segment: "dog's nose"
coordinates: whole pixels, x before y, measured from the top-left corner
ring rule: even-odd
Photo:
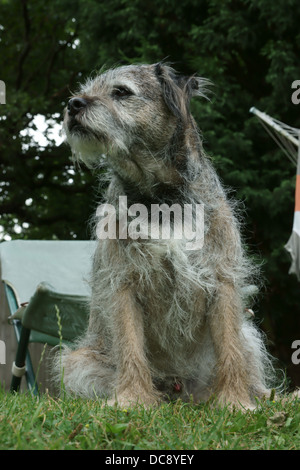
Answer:
[[[87,101],[83,98],[71,98],[68,103],[67,107],[68,111],[69,114],[74,116],[75,115],[82,109],[86,107],[87,103]]]

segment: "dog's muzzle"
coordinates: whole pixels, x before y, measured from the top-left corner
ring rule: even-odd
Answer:
[[[67,114],[68,118],[67,120],[67,124],[69,131],[78,132],[81,134],[85,134],[86,132],[85,128],[81,125],[78,119],[78,114],[83,112],[86,107],[88,103],[84,98],[76,97],[69,99],[69,101],[67,107]]]

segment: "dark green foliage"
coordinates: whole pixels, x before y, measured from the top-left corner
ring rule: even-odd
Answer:
[[[0,113],[7,118],[0,121],[0,163],[1,171],[0,202],[1,224],[10,236],[32,238],[89,238],[88,221],[95,207],[96,178],[83,167],[74,169],[67,146],[56,147],[52,141],[44,151],[33,145],[24,150],[25,139],[19,132],[30,124],[37,113],[50,117],[55,113],[61,114],[70,92],[76,89],[77,83],[103,66],[135,62],[155,62],[165,59],[173,63],[175,68],[186,74],[198,73],[214,82],[210,102],[199,99],[192,103],[192,110],[203,133],[205,149],[211,156],[225,185],[234,189],[233,195],[242,201],[246,209],[244,233],[250,252],[264,261],[265,290],[255,308],[264,328],[273,342],[272,350],[284,363],[294,381],[300,384],[299,367],[291,363],[291,343],[300,336],[300,289],[295,277],[288,275],[290,260],[284,248],[292,229],[294,202],[295,168],[261,127],[257,119],[249,113],[249,107],[254,106],[295,127],[300,127],[300,107],[291,103],[291,83],[300,78],[300,3],[296,0],[185,0],[109,0],[62,0],[53,2],[0,0],[0,78],[7,83],[7,104],[0,107]],[[14,232],[15,222],[28,224],[19,235]],[[24,203],[30,198],[33,202],[29,206]]]

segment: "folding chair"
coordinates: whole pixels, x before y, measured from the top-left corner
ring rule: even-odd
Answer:
[[[10,312],[9,322],[13,325],[18,345],[15,360],[12,367],[11,391],[19,391],[22,376],[25,375],[28,388],[34,394],[39,393],[28,347],[29,343],[46,343],[53,347],[61,342],[71,342],[85,330],[87,324],[88,306],[90,295],[90,290],[87,280],[91,269],[92,257],[96,241],[61,241],[15,240],[1,243],[0,248],[1,275]]]

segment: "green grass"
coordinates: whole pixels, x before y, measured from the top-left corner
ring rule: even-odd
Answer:
[[[52,449],[61,449],[148,450],[243,449],[289,449],[300,450],[300,402],[293,399],[275,402],[266,400],[255,412],[244,412],[213,408],[208,404],[199,405],[185,404],[179,401],[162,405],[153,409],[146,409],[140,405],[128,410],[118,408],[102,407],[100,401],[89,401],[76,398],[55,399],[45,394],[39,397],[33,397],[28,394],[14,394],[6,393],[2,390],[0,394],[0,449]]]

